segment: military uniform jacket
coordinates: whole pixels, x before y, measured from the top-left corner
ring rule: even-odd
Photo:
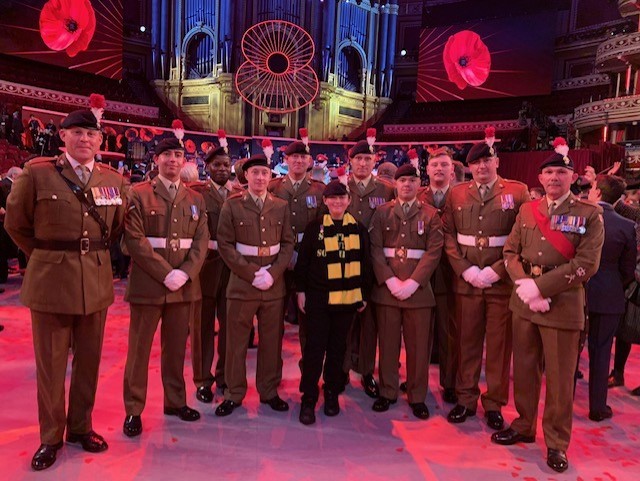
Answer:
[[[395,189],[393,185],[374,176],[372,176],[362,195],[353,176],[349,178],[348,187],[351,197],[351,201],[347,211],[358,221],[368,228],[375,209],[386,202],[395,198]]]
[[[504,262],[510,277],[514,280],[531,277],[525,273],[522,263],[523,259],[535,265],[557,267],[537,277],[535,281],[543,297],[551,299],[550,311],[543,313],[534,313],[518,297],[514,289],[510,302],[510,308],[515,314],[528,319],[537,324],[564,329],[580,330],[584,328],[584,313],[585,291],[583,285],[598,269],[604,238],[604,228],[601,214],[602,210],[599,206],[579,200],[572,194],[554,211],[554,215],[578,216],[585,220],[585,230],[583,234],[569,232],[563,233],[575,247],[575,257],[568,261],[545,238],[537,225],[533,212],[535,203],[528,203],[524,205],[518,215],[513,229],[504,247]],[[539,211],[548,218],[548,205],[545,197],[538,205]]]
[[[7,202],[5,227],[18,246],[30,257],[21,290],[21,301],[31,309],[44,312],[77,315],[93,313],[107,308],[114,300],[110,254],[108,250],[93,250],[83,255],[78,251],[60,251],[35,248],[36,240],[53,241],[72,241],[87,237],[92,240],[100,240],[102,236],[100,226],[88,213],[67,184],[63,177],[78,185],[82,184],[64,154],[57,158],[37,158],[27,163],[22,174],[16,179]],[[122,228],[125,214],[125,186],[123,177],[110,166],[96,162],[89,181],[83,191],[90,196],[92,187],[110,187],[113,194],[117,188],[122,201],[121,205],[106,205],[96,207],[97,211],[109,227],[111,239],[117,237]],[[56,165],[62,168],[61,175],[56,169]]]
[[[268,193],[261,212],[248,191],[241,194],[235,195],[227,199],[222,208],[217,233],[220,254],[232,272],[227,289],[227,297],[234,299],[259,300],[275,300],[285,296],[285,287],[283,275],[293,254],[294,238],[291,227],[288,203]],[[236,250],[236,243],[263,248],[280,244],[280,250],[277,254],[269,256],[245,256]],[[269,272],[274,280],[273,286],[265,292],[252,286],[256,270],[270,264]]]
[[[435,294],[445,294],[451,291],[451,286],[453,281],[454,275],[451,265],[446,254],[443,251],[443,255],[441,256],[439,265],[432,279],[432,287]],[[444,215],[446,202],[450,194],[451,188],[452,186],[445,192],[442,205],[438,209],[434,204],[434,197],[431,188],[428,186],[421,189],[418,194],[418,200],[435,208],[437,211],[441,221],[444,222]]]
[[[322,206],[322,196],[325,187],[324,183],[314,180],[307,176],[301,181],[297,190],[294,190],[290,177],[287,175],[272,180],[269,184],[268,189],[274,196],[284,200],[288,203],[291,216],[291,226],[297,244],[299,243],[306,227],[310,222],[318,217],[319,211]]]
[[[209,235],[205,202],[201,195],[181,183],[173,202],[164,184],[158,179],[136,184],[130,189],[129,204],[125,221],[125,232],[124,241],[133,262],[125,297],[128,302],[143,304],[158,304],[195,301],[201,298],[199,273],[207,254],[207,246]],[[189,281],[180,289],[172,293],[163,283],[166,276],[172,269],[180,269],[189,275]],[[169,239],[169,248],[153,248],[148,237]],[[192,240],[191,248],[177,248],[180,239]]]
[[[217,228],[222,207],[224,200],[211,180],[204,182],[194,182],[188,186],[202,195],[206,206],[208,227],[211,241],[217,241]],[[203,297],[215,297],[218,285],[221,279],[224,270],[228,269],[220,257],[219,250],[209,248],[208,253],[200,274],[200,280]],[[231,183],[232,190],[227,194],[227,198],[244,190],[236,184]]]
[[[485,293],[511,295],[512,285],[503,263],[502,246],[482,247],[459,245],[456,234],[484,237],[484,236],[507,236],[510,232],[521,205],[529,200],[528,187],[523,183],[498,177],[492,188],[486,195],[485,200],[481,198],[475,181],[465,182],[450,188],[445,209],[444,225],[445,235],[445,251],[455,274],[453,287],[455,292],[462,294],[476,294],[478,290],[466,282],[461,276],[464,271],[475,264],[481,269],[489,266],[502,278],[489,288],[483,289]]]
[[[405,218],[400,202],[396,199],[378,207],[373,216],[370,228],[371,249],[374,271],[377,282],[373,289],[372,300],[378,304],[408,308],[432,307],[436,304],[430,281],[440,259],[444,240],[441,221],[436,209],[416,199]],[[386,286],[385,281],[394,276],[402,280],[411,278],[420,284],[418,290],[408,299],[400,301],[392,295]],[[420,259],[408,258],[409,249],[425,251]],[[384,248],[393,249],[395,257],[387,257],[384,252]]]

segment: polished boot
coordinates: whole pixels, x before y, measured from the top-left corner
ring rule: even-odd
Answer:
[[[141,417],[138,415],[128,415],[125,419],[123,426],[123,432],[126,436],[131,437],[135,437],[141,434],[142,430],[143,430],[142,426]]]
[[[188,407],[189,406],[185,406],[178,408],[164,408],[164,414],[167,415],[176,416],[183,421],[192,422],[200,419],[200,414],[198,411]]]
[[[198,386],[196,393],[196,397],[200,402],[207,403],[211,403],[213,400],[213,394],[212,390],[210,386],[200,386],[199,388]]]
[[[37,471],[43,470],[48,468],[54,464],[56,460],[56,456],[57,450],[63,447],[63,442],[61,441],[53,445],[45,444],[41,444],[37,451],[35,453],[32,459],[31,464],[32,468]]]
[[[504,425],[504,421],[503,417],[499,411],[488,411],[484,413],[487,420],[487,425],[491,428],[497,431],[502,429]]]
[[[216,416],[228,416],[233,412],[235,408],[239,407],[242,404],[229,400],[225,400],[216,408],[215,413]]]
[[[611,418],[613,413],[611,407],[607,405],[604,411],[596,412],[589,412],[588,416],[591,421],[600,422],[607,419]]]
[[[108,449],[108,445],[102,436],[93,431],[90,431],[85,434],[76,434],[67,432],[66,439],[67,443],[80,443],[83,449],[88,452],[97,453],[104,451]]]
[[[365,393],[370,397],[375,399],[379,397],[379,388],[372,374],[368,374],[363,376],[361,382]]]
[[[547,461],[547,465],[557,472],[563,472],[567,470],[569,465],[567,456],[565,451],[548,448]]]
[[[462,423],[466,421],[467,417],[475,416],[476,412],[477,411],[468,409],[464,406],[460,405],[456,405],[448,414],[447,419],[450,423]]]
[[[504,445],[512,445],[520,442],[525,443],[535,443],[535,436],[526,436],[517,432],[511,428],[508,429],[496,432],[491,435],[491,441],[497,444]]]
[[[315,413],[315,408],[316,402],[310,399],[303,399],[300,412],[299,419],[300,423],[304,425],[310,425],[314,424],[316,420]]]
[[[338,415],[340,411],[339,401],[338,398],[338,394],[331,391],[325,390],[324,397],[324,411],[325,415],[330,417]]]
[[[428,409],[425,403],[410,403],[410,406],[412,410],[414,416],[420,419],[424,420],[428,419],[430,414]]]
[[[259,401],[263,404],[266,404],[270,406],[273,411],[283,412],[288,411],[289,407],[288,403],[280,398],[277,394],[276,396],[268,400],[263,400]]]

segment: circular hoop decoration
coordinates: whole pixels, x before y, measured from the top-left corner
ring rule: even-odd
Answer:
[[[319,80],[310,65],[315,51],[313,39],[305,30],[290,22],[277,20],[262,22],[252,27],[243,34],[241,49],[246,60],[237,71],[235,78],[236,88],[243,99],[255,107],[268,112],[285,113],[297,110],[309,104],[316,96],[319,90]]]

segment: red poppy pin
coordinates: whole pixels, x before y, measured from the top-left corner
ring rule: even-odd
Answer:
[[[41,38],[50,49],[56,51],[64,50],[69,57],[75,57],[78,53],[87,49],[93,37],[96,27],[96,19],[94,10],[89,0],[48,0],[41,11],[39,21]]]
[[[489,50],[477,33],[469,30],[464,30],[449,37],[444,49],[443,56],[443,61],[449,80],[455,83],[458,88],[462,90],[469,85],[476,87],[482,85],[487,79],[489,75],[491,66],[491,56]]]

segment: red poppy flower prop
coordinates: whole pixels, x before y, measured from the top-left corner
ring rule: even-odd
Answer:
[[[215,144],[213,142],[209,141],[203,141],[200,147],[202,152],[207,153],[213,148]]]
[[[154,134],[151,129],[145,127],[141,127],[140,130],[139,134],[142,141],[147,142],[151,141],[154,137]]]
[[[274,152],[274,148],[272,143],[270,139],[263,139],[261,143],[261,145],[264,155],[270,160]]]
[[[131,127],[126,130],[125,133],[126,138],[130,141],[134,141],[137,137],[138,139],[138,133],[137,129]]]
[[[93,37],[96,27],[95,12],[89,0],[48,0],[41,11],[39,20],[41,37],[44,42],[51,50],[58,51],[64,50],[69,57],[74,57],[80,52],[87,49]]]
[[[187,139],[184,143],[184,145],[186,152],[190,154],[194,154],[196,151],[196,145],[193,140],[189,139]]]
[[[489,75],[491,66],[491,56],[489,50],[478,34],[469,30],[464,30],[449,37],[444,49],[443,56],[443,61],[449,80],[455,83],[458,88],[462,90],[468,85],[476,87],[482,85],[487,79]]]

